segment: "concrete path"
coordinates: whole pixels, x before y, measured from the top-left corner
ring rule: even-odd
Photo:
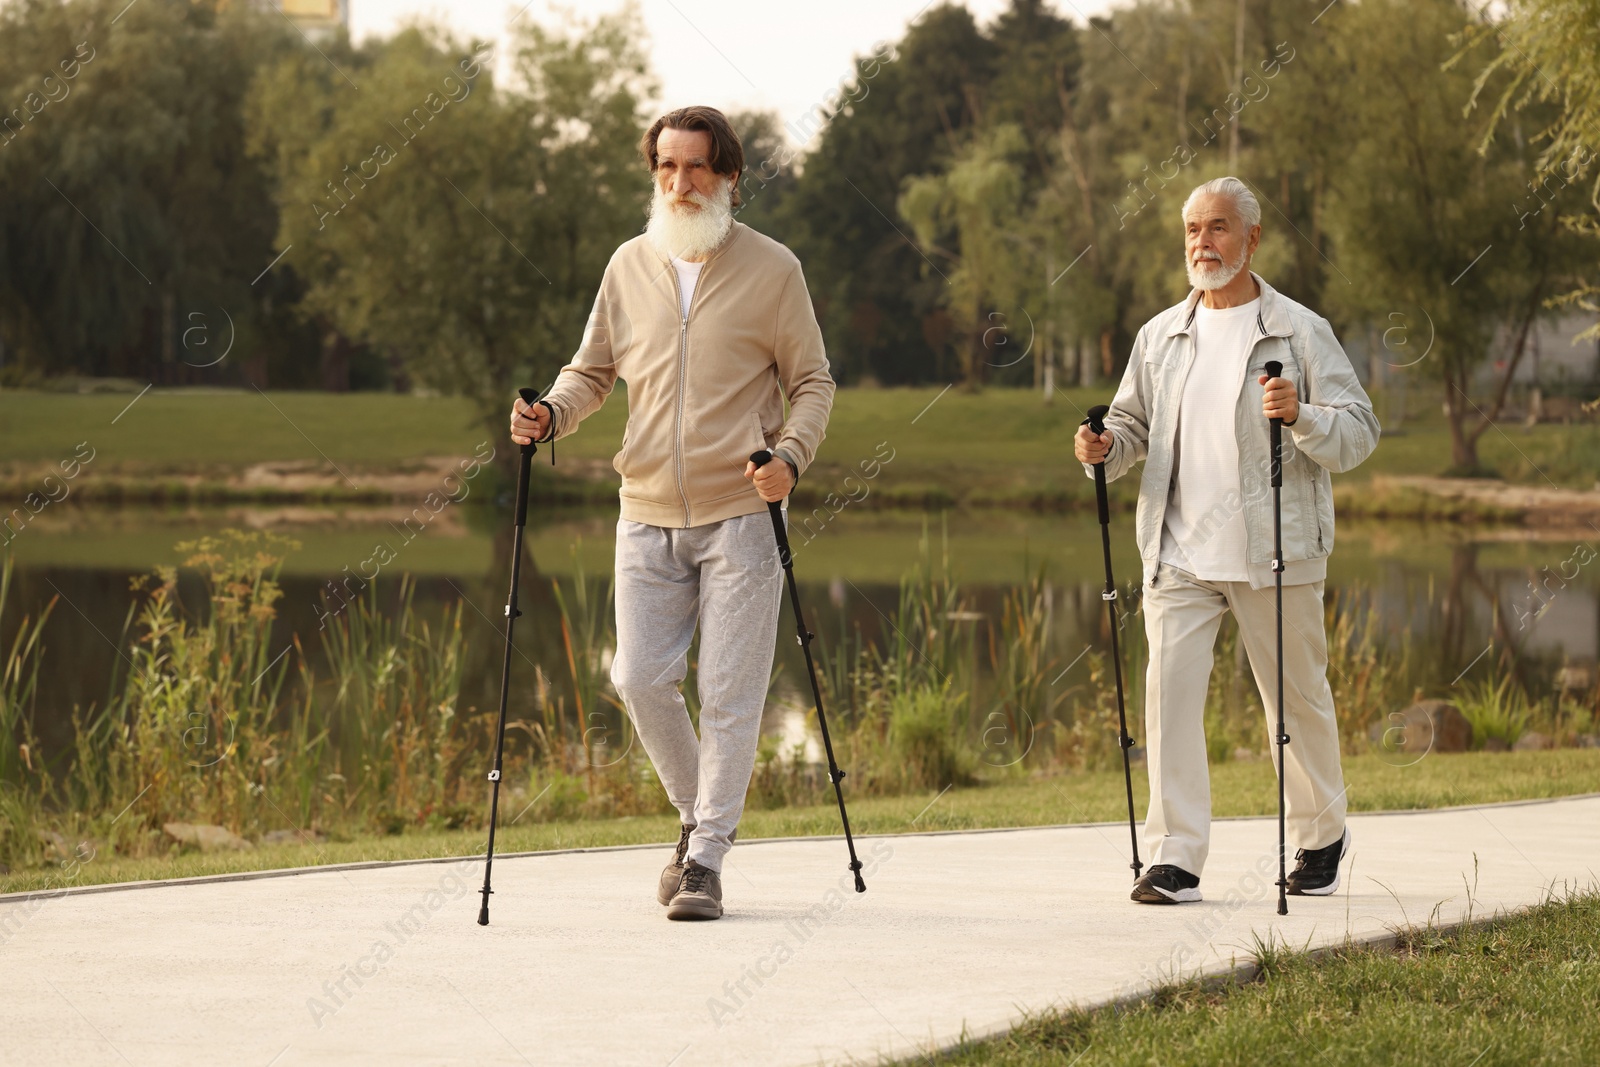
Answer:
[[[1275,818],[1217,822],[1200,904],[1158,908],[1129,903],[1126,827],[1106,825],[862,839],[869,892],[849,893],[842,840],[740,842],[724,875],[730,915],[716,923],[668,923],[652,894],[669,846],[508,858],[497,861],[491,927],[475,925],[482,861],[413,864],[26,899],[0,898],[0,1064],[250,1065],[407,1064],[797,1065],[877,1060],[1003,1029],[1025,1011],[1124,997],[1176,971],[1225,970],[1259,935],[1311,946],[1382,934],[1394,924],[1464,918],[1476,859],[1475,916],[1538,903],[1552,884],[1593,885],[1600,865],[1600,797],[1352,818],[1354,874],[1331,899],[1290,898],[1290,916],[1275,916]]]

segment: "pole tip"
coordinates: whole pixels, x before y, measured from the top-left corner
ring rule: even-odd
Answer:
[[[866,890],[865,882],[858,871],[855,875],[855,891],[859,893],[864,893]]]

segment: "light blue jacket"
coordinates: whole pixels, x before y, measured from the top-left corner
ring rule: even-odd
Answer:
[[[1370,401],[1326,319],[1281,294],[1252,272],[1262,292],[1255,340],[1241,373],[1235,411],[1241,486],[1226,502],[1243,510],[1247,537],[1247,567],[1252,588],[1272,585],[1273,514],[1269,469],[1269,422],[1262,414],[1260,377],[1268,360],[1283,363],[1283,376],[1294,384],[1300,406],[1296,422],[1282,432],[1282,535],[1285,585],[1323,581],[1335,536],[1330,472],[1346,472],[1363,462],[1375,449],[1381,430]],[[1108,480],[1123,476],[1138,460],[1145,459],[1136,514],[1136,532],[1146,585],[1155,581],[1166,511],[1172,486],[1181,474],[1177,444],[1178,415],[1185,382],[1195,357],[1193,324],[1199,289],[1184,302],[1159,313],[1140,330],[1104,426],[1113,437],[1104,468]],[[1228,516],[1222,504],[1218,506],[1217,524]]]

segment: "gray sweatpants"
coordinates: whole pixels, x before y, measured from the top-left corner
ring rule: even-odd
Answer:
[[[784,581],[769,513],[763,511],[691,528],[665,528],[620,519],[617,527],[615,597],[618,645],[610,676],[683,824],[693,826],[687,856],[719,873],[741,813],[753,771],[775,644]],[[687,674],[687,655],[697,624],[701,633],[697,667],[701,735],[697,738],[679,687]]]

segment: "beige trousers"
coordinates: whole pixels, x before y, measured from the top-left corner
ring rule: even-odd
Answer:
[[[1171,864],[1200,876],[1208,854],[1211,807],[1203,713],[1222,611],[1232,610],[1266,711],[1269,740],[1276,727],[1275,588],[1252,589],[1248,582],[1208,582],[1163,562],[1142,595],[1148,646],[1146,720],[1150,798],[1144,843],[1152,864]],[[1340,840],[1347,808],[1334,706],[1326,676],[1327,656],[1323,614],[1323,581],[1283,586],[1285,730],[1291,739],[1284,752],[1288,849],[1325,847]],[[1270,745],[1274,768],[1278,755]]]

